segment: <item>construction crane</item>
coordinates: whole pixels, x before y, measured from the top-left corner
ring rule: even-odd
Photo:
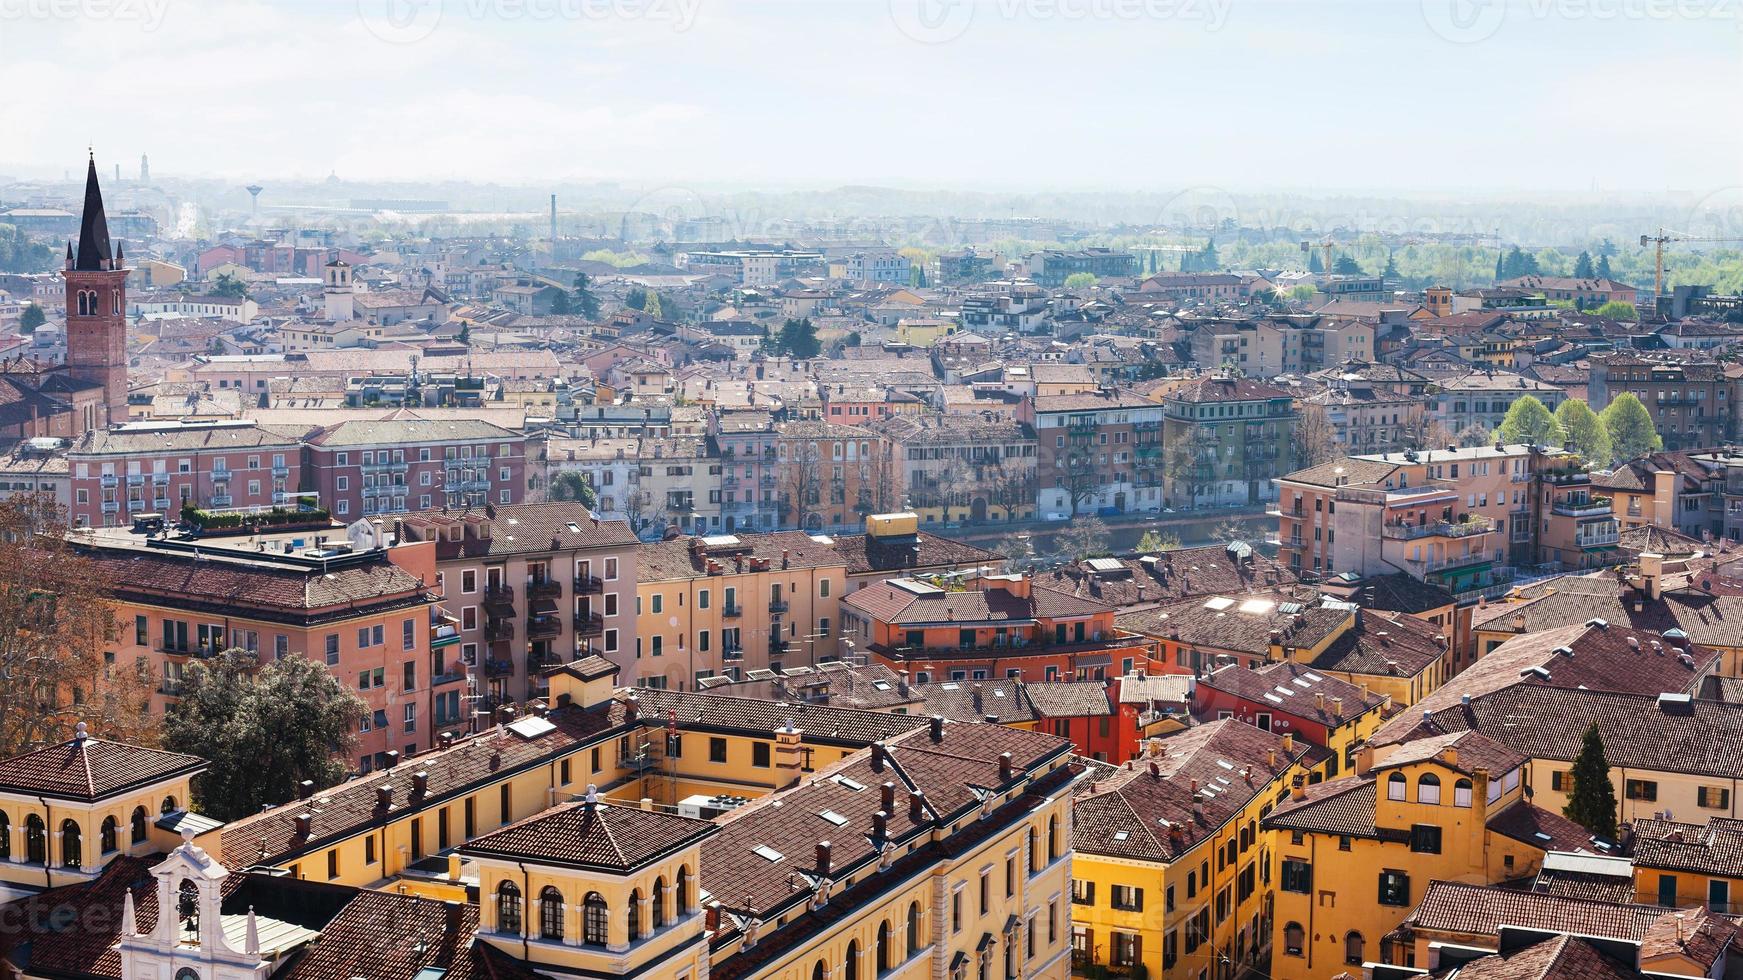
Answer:
[[[1735,237],[1695,237],[1667,231],[1661,227],[1656,235],[1640,235],[1640,244],[1643,248],[1650,244],[1655,245],[1655,268],[1654,301],[1663,296],[1664,262],[1664,246],[1669,243],[1688,243],[1703,244],[1726,243],[1743,243],[1743,238]]]
[[[1328,275],[1332,274],[1333,258],[1333,249],[1336,244],[1329,237],[1321,242],[1315,243],[1304,240],[1300,242],[1300,249],[1304,256],[1310,256],[1313,248],[1320,248],[1324,250],[1322,274]]]

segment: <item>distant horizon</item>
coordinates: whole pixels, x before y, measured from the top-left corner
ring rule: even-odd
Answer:
[[[0,9],[0,83],[12,92],[6,128],[14,134],[0,173],[50,182],[82,167],[86,145],[95,146],[105,173],[134,174],[142,150],[158,174],[202,181],[317,182],[330,173],[359,182],[462,182],[525,189],[597,183],[779,192],[874,186],[899,190],[1011,194],[1152,193],[1209,185],[1235,194],[1424,195],[1708,195],[1743,186],[1743,132],[1730,125],[1730,93],[1743,89],[1743,32],[1729,3],[1686,0],[1669,16],[1638,0],[1350,0],[1310,5],[1254,0],[550,0],[117,0],[107,16],[60,17],[46,0],[8,0]],[[1652,138],[1666,133],[1694,140],[1682,148]]]

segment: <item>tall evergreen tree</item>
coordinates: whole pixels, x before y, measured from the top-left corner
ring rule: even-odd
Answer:
[[[1316,248],[1309,251],[1310,256],[1308,270],[1312,274],[1321,274],[1326,271],[1322,262],[1319,249]]]
[[[1592,278],[1595,274],[1595,269],[1590,252],[1582,251],[1577,258],[1573,275],[1577,278]]]
[[[596,295],[592,292],[590,278],[584,273],[577,273],[574,280],[571,306],[575,313],[587,319],[597,319],[599,314],[599,301]]]
[[[1599,256],[1595,272],[1597,277],[1607,279],[1612,277],[1611,267],[1608,254]]]
[[[1504,255],[1498,252],[1494,276],[1495,281],[1498,283],[1505,278]]]
[[[1598,837],[1613,841],[1617,838],[1617,801],[1602,740],[1594,722],[1585,733],[1581,749],[1573,763],[1571,772],[1572,786],[1569,801],[1563,811],[1565,816]]]
[[[1395,262],[1393,254],[1389,251],[1386,264],[1382,274],[1383,280],[1387,282],[1396,282],[1400,280],[1401,276]]]

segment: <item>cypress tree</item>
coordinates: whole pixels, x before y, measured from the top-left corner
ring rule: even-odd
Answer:
[[[1602,741],[1597,726],[1593,722],[1584,735],[1582,747],[1573,763],[1571,774],[1573,784],[1569,801],[1564,810],[1564,816],[1602,838],[1614,841],[1617,836],[1617,801]]]

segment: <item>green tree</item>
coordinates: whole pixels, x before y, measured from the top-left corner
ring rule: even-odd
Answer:
[[[1624,462],[1644,456],[1661,448],[1662,442],[1648,411],[1635,395],[1625,392],[1615,398],[1599,415],[1610,440],[1614,462]]]
[[[1618,300],[1611,300],[1599,306],[1592,311],[1596,315],[1622,321],[1636,322],[1640,319],[1637,308],[1634,304]]]
[[[164,719],[164,747],[208,759],[211,768],[198,778],[198,796],[203,812],[219,820],[233,820],[296,799],[301,781],[310,780],[320,789],[343,780],[355,744],[358,721],[367,709],[363,701],[322,665],[299,655],[260,664],[256,655],[234,648],[207,660],[193,660],[184,675],[181,695]]]
[[[1526,395],[1513,402],[1496,433],[1497,440],[1507,443],[1529,443],[1542,446],[1560,444],[1565,437],[1555,417],[1541,401],[1530,395]]]
[[[650,290],[646,295],[646,300],[643,311],[657,320],[663,317],[663,306],[659,293]]]
[[[1092,273],[1080,272],[1069,275],[1064,281],[1064,287],[1068,289],[1075,289],[1095,286],[1099,281],[1099,277]]]
[[[589,320],[598,319],[600,308],[599,298],[592,291],[590,277],[583,273],[577,273],[574,280],[571,305],[575,313]]]
[[[470,338],[470,323],[462,325],[457,337],[458,341],[463,344],[469,344]]]
[[[1306,302],[1312,300],[1317,293],[1316,287],[1304,283],[1291,287],[1287,292],[1287,297],[1291,300],[1299,302]]]
[[[1360,265],[1351,257],[1347,255],[1341,255],[1336,258],[1333,265],[1333,273],[1338,275],[1359,276],[1364,274]]]
[[[1135,547],[1137,551],[1144,554],[1156,554],[1166,551],[1177,550],[1182,546],[1178,535],[1171,531],[1167,532],[1161,532],[1151,529],[1145,531]]]
[[[1389,282],[1397,282],[1402,278],[1396,264],[1392,253],[1388,251],[1387,261],[1382,274],[1382,280]]]
[[[648,301],[648,291],[638,287],[630,287],[625,294],[625,303],[627,307],[644,311]]]
[[[808,359],[817,357],[822,349],[815,327],[807,317],[800,319],[788,319],[784,322],[779,335],[772,339],[770,346],[774,352],[798,359]]]
[[[1565,444],[1582,455],[1585,459],[1597,465],[1606,465],[1611,458],[1611,444],[1609,435],[1599,418],[1583,400],[1567,399],[1555,410],[1555,419],[1564,432]]]
[[[1472,423],[1459,431],[1455,437],[1458,445],[1464,448],[1471,448],[1488,445],[1492,442],[1488,429],[1480,423]]]
[[[1326,271],[1320,255],[1321,250],[1317,248],[1312,248],[1309,253],[1309,261],[1308,272],[1315,274],[1321,274]]]
[[[1575,759],[1571,770],[1572,786],[1569,801],[1564,808],[1564,816],[1583,827],[1599,838],[1614,841],[1617,837],[1617,802],[1603,743],[1597,726],[1594,722],[1584,734],[1582,747]]]
[[[1109,553],[1111,537],[1108,527],[1102,520],[1093,516],[1079,516],[1071,519],[1067,527],[1056,535],[1056,545],[1068,560],[1077,561],[1089,558],[1103,556]]]
[[[227,273],[223,273],[218,276],[208,291],[209,295],[221,297],[238,298],[245,298],[247,294],[247,285],[234,275]]]
[[[573,501],[580,502],[591,511],[597,508],[597,495],[592,485],[577,471],[565,470],[553,477],[547,492],[548,498],[553,501],[566,502]]]
[[[569,315],[572,311],[572,306],[568,293],[558,289],[553,299],[551,310],[552,315]]]
[[[1215,271],[1221,268],[1221,264],[1214,238],[1210,237],[1196,259],[1196,266],[1199,271]]]
[[[1573,277],[1585,279],[1593,278],[1595,274],[1595,267],[1590,253],[1582,250],[1576,260]]]
[[[849,332],[843,342],[844,347],[858,347],[862,345],[863,339],[859,331]]]
[[[1505,259],[1504,254],[1498,252],[1494,274],[1494,280],[1498,283],[1505,278]]]
[[[30,335],[46,322],[46,316],[42,308],[37,303],[33,302],[26,306],[21,315],[19,326],[20,332],[25,335]]]
[[[1599,257],[1596,269],[1596,277],[1607,279],[1612,277],[1612,273],[1608,254],[1604,254]]]

